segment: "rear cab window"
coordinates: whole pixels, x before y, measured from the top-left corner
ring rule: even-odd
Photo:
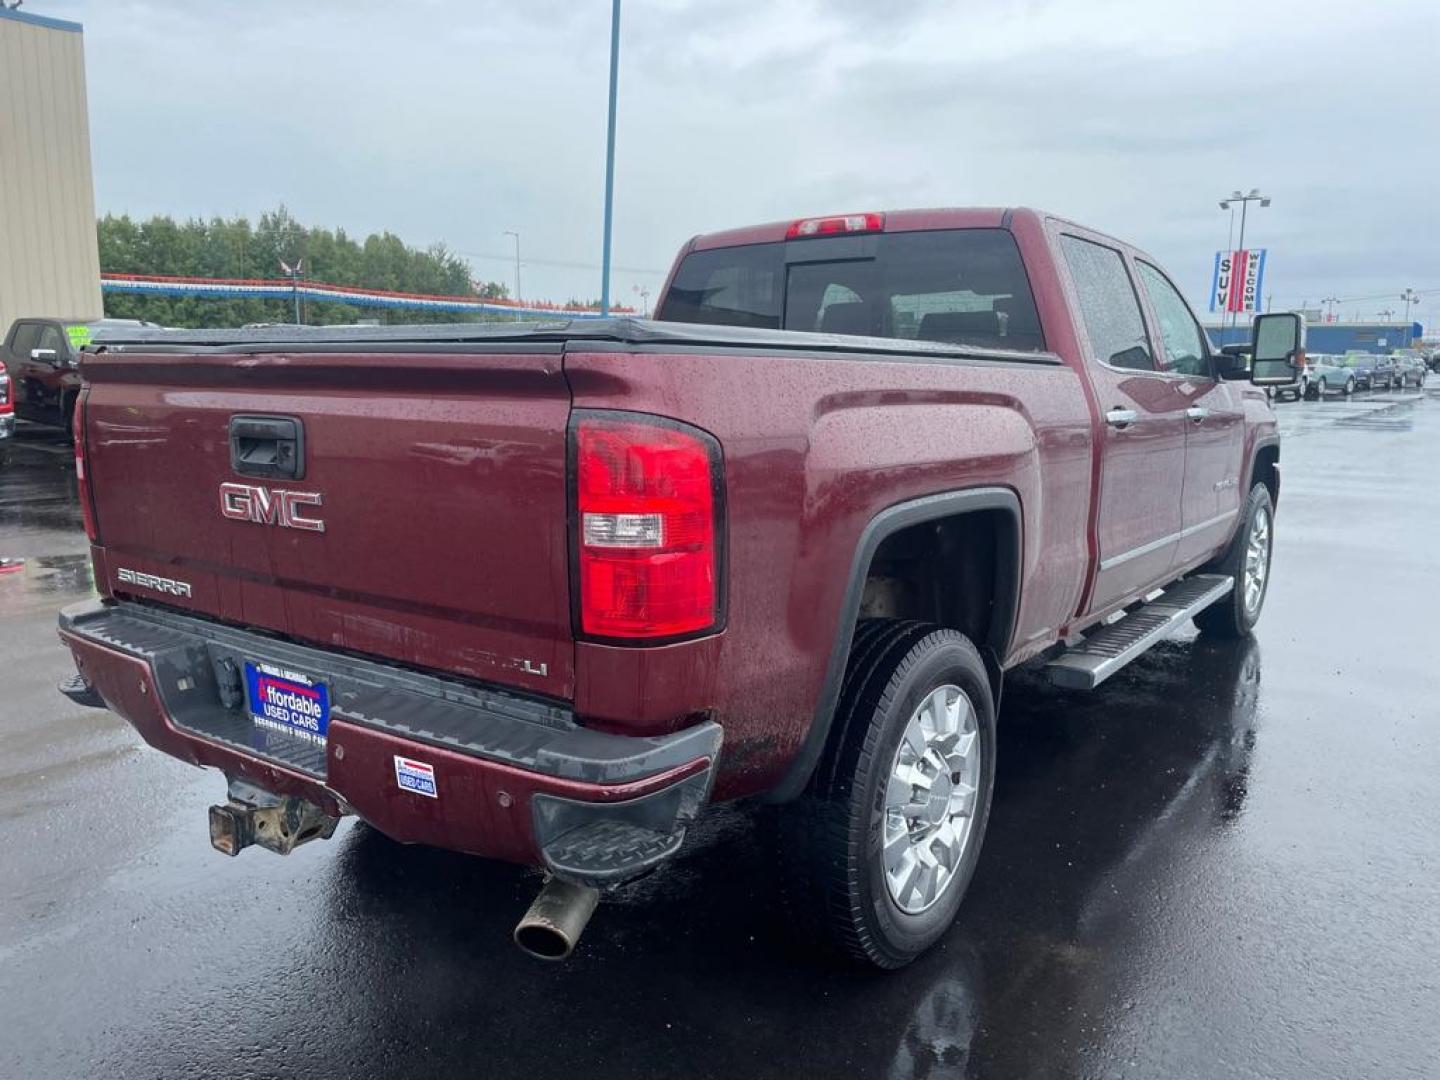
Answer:
[[[992,228],[959,229],[887,233],[747,245],[694,252],[684,258],[657,315],[661,320],[931,341],[998,349],[1042,351],[1045,343],[1029,282],[1016,242],[1008,230]]]
[[[11,347],[12,354],[18,359],[28,359],[31,350],[37,347],[42,324],[31,322],[22,322],[17,325],[12,338]]]

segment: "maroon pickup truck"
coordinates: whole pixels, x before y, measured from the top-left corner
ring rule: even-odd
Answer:
[[[1263,386],[1294,383],[1304,331],[1296,315],[1261,316],[1246,352],[1215,352],[1180,294],[1154,261],[1116,240],[1035,211],[982,209],[861,214],[756,227],[693,239],[680,254],[653,320],[356,329],[144,332],[87,350],[75,421],[77,468],[100,600],[64,611],[59,629],[79,668],[63,691],[122,714],[154,748],[226,774],[229,798],[209,811],[212,843],[230,855],[253,843],[284,854],[353,813],[391,837],[546,868],[549,879],[516,935],[536,955],[567,955],[603,891],[672,857],[709,802],[759,797],[776,804],[792,895],[839,949],[883,968],[905,964],[952,923],[975,868],[994,788],[996,711],[1004,671],[1030,661],[1066,687],[1090,688],[1193,617],[1207,634],[1248,635],[1265,599],[1279,473],[1276,424]]]

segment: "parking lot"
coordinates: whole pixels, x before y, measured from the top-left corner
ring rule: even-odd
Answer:
[[[1416,1077],[1440,1075],[1440,735],[1435,637],[1440,379],[1434,388],[1278,406],[1285,442],[1273,585],[1256,641],[1240,645],[1178,641],[1141,660],[1093,695],[1059,694],[1021,673],[1005,689],[994,812],[976,880],[956,927],[935,951],[898,974],[858,974],[822,964],[791,943],[775,894],[759,808],[715,811],[677,861],[604,902],[575,958],[547,967],[516,951],[508,934],[536,890],[534,874],[445,852],[397,845],[360,823],[282,859],[256,849],[229,861],[209,847],[205,808],[223,798],[223,780],[150,750],[113,714],[74,708],[53,687],[74,668],[54,634],[55,612],[92,589],[69,449],[60,434],[23,426],[0,491],[0,627],[0,1076],[553,1076],[571,1070],[593,1076],[1115,1076]]]

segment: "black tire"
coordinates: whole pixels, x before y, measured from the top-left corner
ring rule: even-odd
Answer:
[[[1354,395],[1356,388],[1356,384],[1354,379],[1350,378],[1345,383],[1343,391],[1344,395],[1348,397]]]
[[[995,773],[995,712],[987,671],[974,645],[961,633],[927,624],[892,620],[867,620],[858,627],[827,750],[805,795],[794,805],[779,808],[777,819],[782,874],[793,916],[817,930],[824,946],[851,960],[885,969],[902,968],[931,946],[952,925],[974,872],[987,824]],[[907,914],[894,902],[886,885],[882,857],[887,782],[901,739],[915,709],[937,688],[948,684],[962,688],[974,710],[981,757],[972,828],[958,866],[932,905],[919,914]]]
[[[1226,597],[1196,615],[1194,620],[1201,633],[1208,636],[1229,639],[1242,639],[1250,637],[1260,617],[1268,590],[1274,535],[1274,510],[1269,491],[1263,483],[1256,482],[1244,506],[1239,527],[1224,555],[1206,568],[1208,572],[1230,575],[1236,585]],[[1270,519],[1266,551],[1266,570],[1258,601],[1252,610],[1245,603],[1244,575],[1247,549],[1256,518],[1263,512]]]
[[[1322,376],[1318,381],[1315,399],[1323,401],[1327,391],[1327,380]]]

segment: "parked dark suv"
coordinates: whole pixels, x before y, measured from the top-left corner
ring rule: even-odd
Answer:
[[[1373,357],[1370,367],[1370,380],[1367,389],[1395,389],[1403,386],[1403,368],[1393,355],[1378,355]]]
[[[0,350],[0,367],[7,369],[11,380],[10,392],[15,414],[23,419],[69,429],[75,398],[82,382],[77,364],[80,348],[104,337],[106,331],[121,330],[132,331],[139,327],[154,325],[136,320],[103,319],[95,320],[77,320],[54,318],[20,318],[13,323]]]

